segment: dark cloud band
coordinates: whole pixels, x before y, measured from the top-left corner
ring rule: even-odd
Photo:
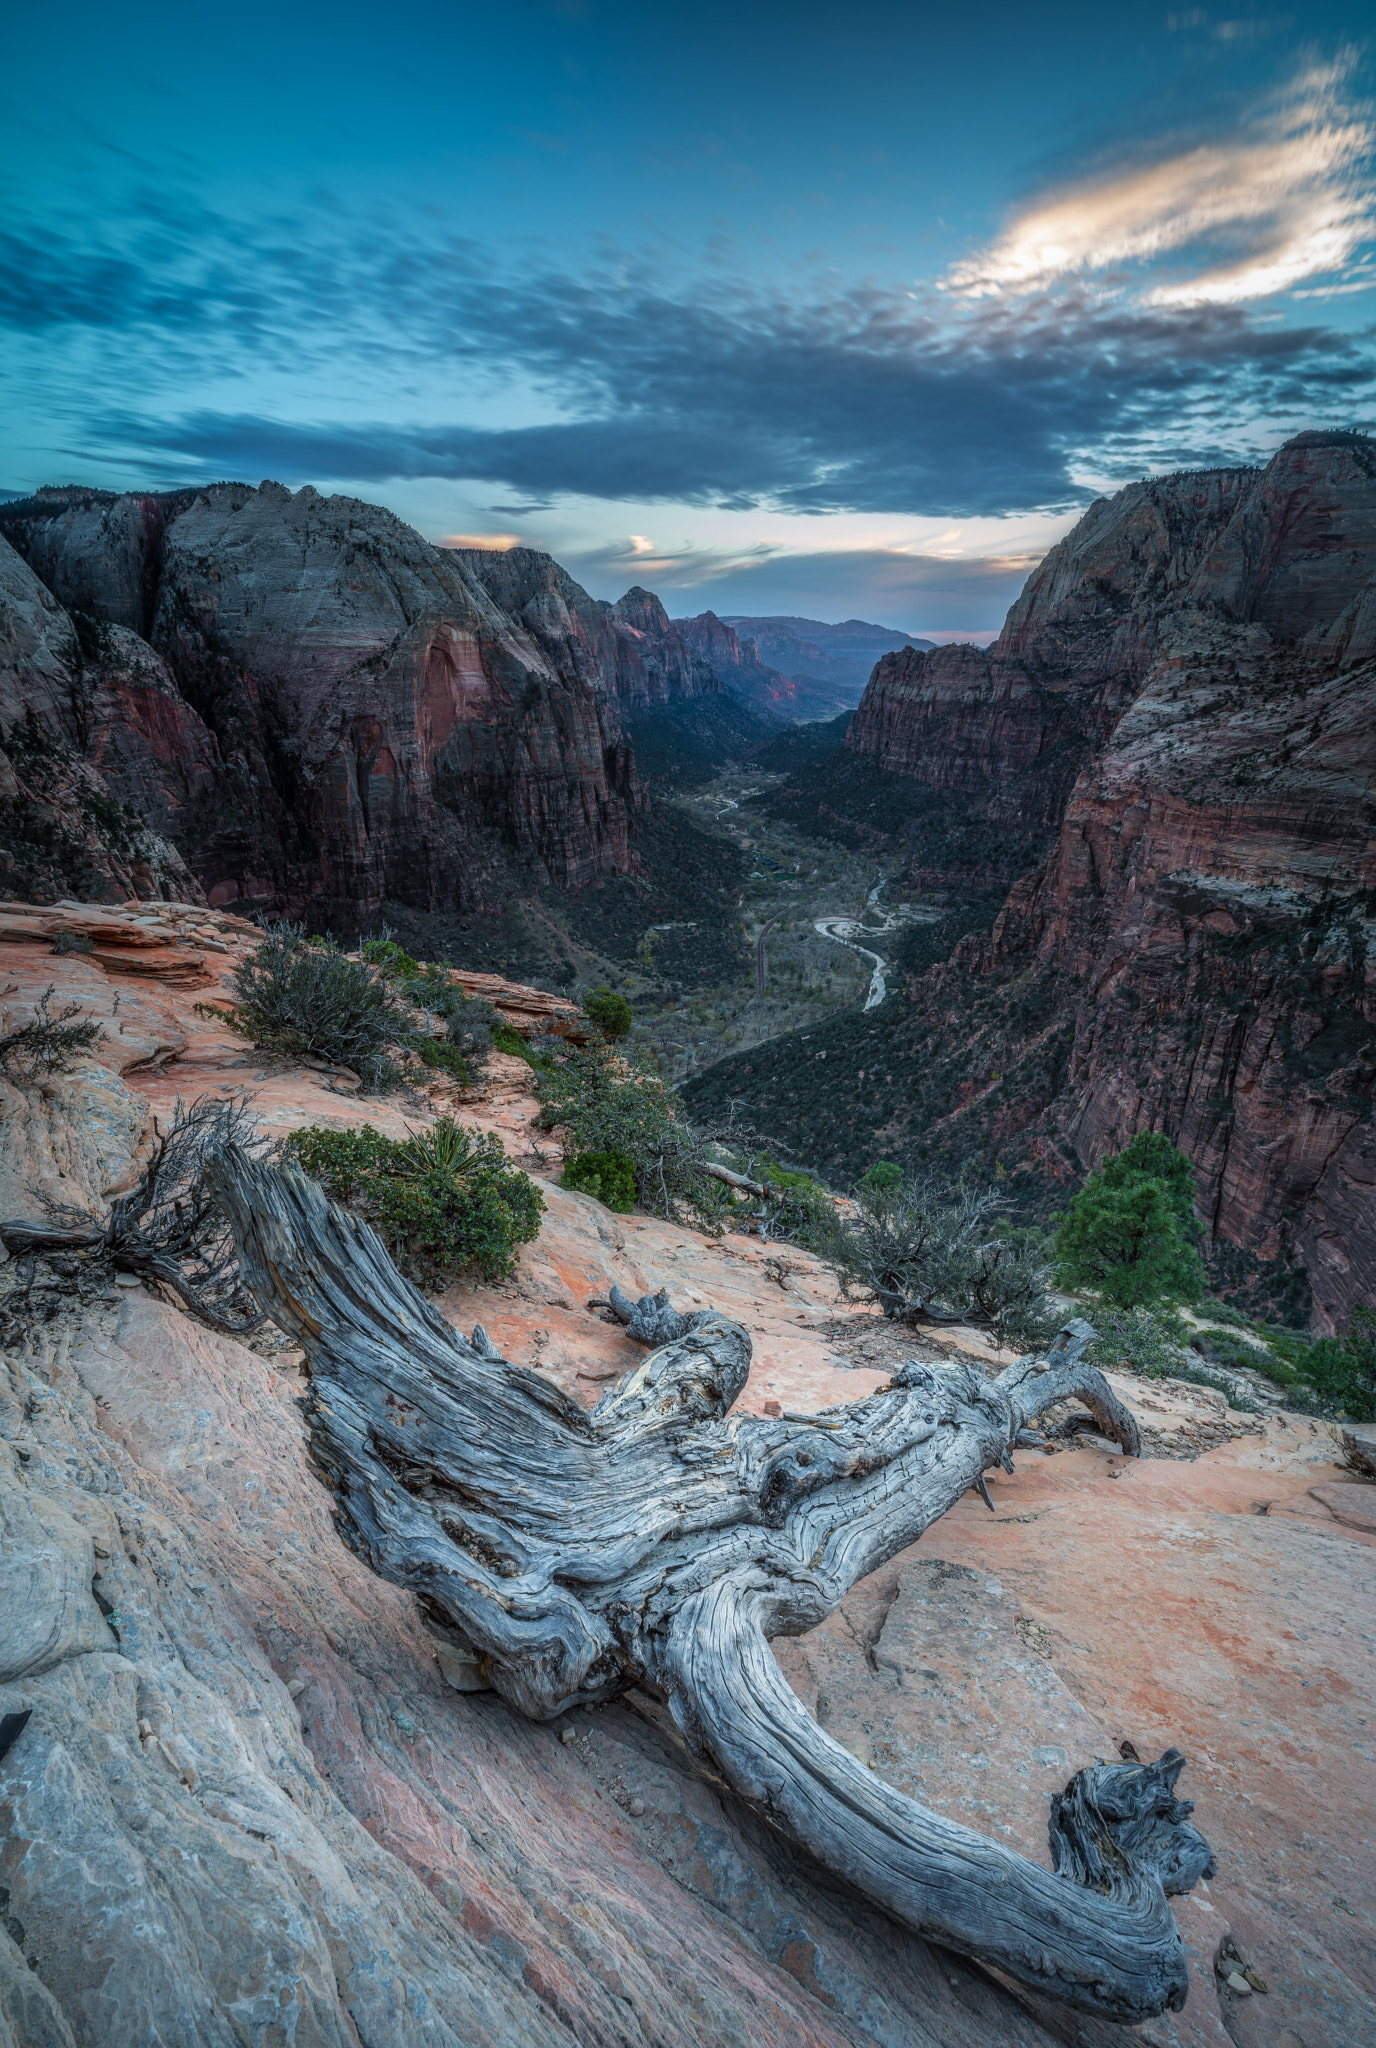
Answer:
[[[1256,420],[1262,449],[1296,426],[1350,418],[1374,383],[1370,343],[1321,328],[1258,322],[1234,307],[1155,313],[1073,289],[1018,304],[973,307],[873,289],[786,295],[719,278],[675,281],[621,262],[598,275],[502,271],[468,244],[427,245],[405,234],[322,238],[319,222],[256,237],[221,220],[148,219],[140,246],[102,252],[56,238],[0,250],[0,321],[50,338],[98,328],[131,364],[188,389],[187,362],[206,354],[270,391],[275,367],[319,365],[333,388],[414,382],[479,391],[497,366],[543,393],[541,409],[561,416],[528,426],[281,422],[265,413],[187,410],[172,418],[85,409],[88,439],[166,473],[347,480],[364,487],[418,477],[479,481],[545,504],[558,494],[818,513],[858,511],[957,518],[1077,506],[1085,472],[1112,478],[1238,459],[1238,421]]]

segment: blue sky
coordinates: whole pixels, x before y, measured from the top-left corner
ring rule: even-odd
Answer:
[[[1294,11],[1120,6],[708,5],[679,11],[575,0],[369,8],[245,4],[228,13],[149,3],[133,15],[72,0],[58,22],[31,8],[10,22],[1,98],[8,141],[0,232],[0,486],[78,480],[123,487],[268,476],[385,502],[428,534],[548,546],[599,596],[643,581],[678,611],[860,615],[936,636],[988,635],[1033,564],[1094,494],[1149,471],[1261,458],[1298,427],[1376,416],[1376,91],[1368,9],[1336,0]]]

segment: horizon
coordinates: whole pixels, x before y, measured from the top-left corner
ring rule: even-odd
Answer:
[[[1034,17],[1001,4],[959,18],[871,3],[838,32],[832,15],[770,4],[648,19],[618,0],[532,0],[503,14],[422,5],[384,46],[361,9],[244,10],[228,50],[215,23],[150,8],[136,51],[106,12],[77,0],[60,71],[36,16],[17,23],[3,98],[12,139],[0,279],[5,348],[0,473],[19,492],[76,471],[103,489],[209,482],[228,471],[383,503],[430,539],[542,547],[599,598],[643,581],[675,615],[862,617],[929,639],[992,639],[1029,573],[1094,499],[1146,474],[1262,461],[1302,427],[1355,426],[1376,412],[1376,92],[1367,15],[1349,0],[1284,15],[1067,6]]]

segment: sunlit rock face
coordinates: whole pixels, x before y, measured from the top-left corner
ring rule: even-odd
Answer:
[[[592,598],[548,553],[518,546],[507,550],[452,550],[498,605],[529,632],[561,670],[581,678],[614,707],[626,710],[677,703],[722,693],[724,686],[710,660],[702,658],[667,614],[658,596],[636,585],[614,604]]]
[[[175,837],[211,897],[362,916],[388,897],[425,909],[470,907],[498,897],[516,874],[573,888],[629,865],[627,830],[636,784],[612,703],[577,663],[560,663],[524,624],[506,615],[456,552],[436,549],[382,508],[268,484],[223,486],[156,499],[51,491],[8,511],[6,530],[60,604],[148,640],[147,669],[170,684],[210,769],[190,776]],[[154,753],[167,741],[168,705],[128,706]],[[104,751],[117,756],[127,743],[110,735]]]
[[[884,766],[947,787],[993,791],[992,814],[1013,787],[1060,826],[1049,862],[1016,885],[989,941],[970,942],[912,991],[935,1031],[943,1017],[969,1052],[969,1076],[994,1072],[1002,1092],[957,1115],[984,1119],[989,1142],[1026,1149],[1055,1175],[1092,1163],[1142,1128],[1163,1129],[1189,1153],[1200,1179],[1201,1213],[1216,1241],[1304,1269],[1318,1327],[1344,1326],[1354,1305],[1376,1297],[1376,1146],[1369,1115],[1376,1070],[1376,809],[1376,451],[1363,436],[1302,434],[1260,471],[1219,471],[1134,486],[1094,508],[1038,569],[987,657],[969,648],[881,661],[850,736]],[[1030,1077],[1033,1039],[1050,1028],[1069,1032],[1068,1054]],[[1036,981],[1047,996],[1034,1033],[1018,1022],[1010,991]],[[1070,747],[1083,765],[1062,793],[1056,750]]]

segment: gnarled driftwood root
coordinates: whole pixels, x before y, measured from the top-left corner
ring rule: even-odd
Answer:
[[[807,1418],[731,1416],[751,1363],[747,1332],[710,1310],[691,1317],[588,1412],[535,1372],[503,1361],[481,1330],[468,1343],[394,1269],[378,1237],[299,1175],[272,1171],[230,1148],[212,1169],[237,1237],[243,1274],[270,1315],[307,1351],[313,1452],[338,1497],[345,1532],[381,1574],[422,1594],[472,1648],[493,1688],[536,1720],[643,1685],[665,1696],[690,1746],[777,1823],[899,1922],[1054,1997],[1129,2024],[1185,2002],[1185,1951],[1166,1898],[1212,1870],[1212,1854],[1173,1792],[1184,1759],[1170,1751],[1157,1765],[1102,1764],[1078,1773],[1053,1805],[1050,1871],[905,1797],[864,1769],[817,1726],[785,1683],[768,1641],[817,1626],[855,1583],[915,1540],[994,1464],[1050,1403],[1075,1395],[1131,1455],[1140,1450],[1132,1418],[1082,1356],[1093,1330],[1072,1324],[1044,1360],[1022,1360],[1001,1378],[911,1363],[868,1399]],[[631,1311],[648,1330],[668,1305],[651,1298]]]

